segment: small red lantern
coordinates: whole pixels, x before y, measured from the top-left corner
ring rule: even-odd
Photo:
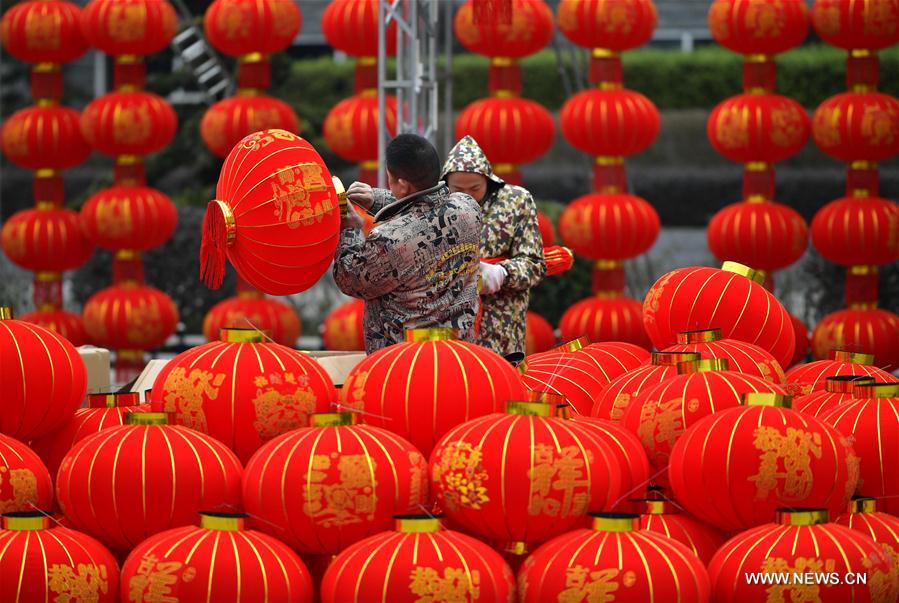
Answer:
[[[859,49],[876,51],[893,45],[899,42],[899,27],[896,22],[899,18],[899,2],[895,0],[869,0],[861,4],[839,0],[816,0],[812,8],[812,23],[818,35],[829,44],[849,50]]]
[[[0,433],[0,514],[32,511],[36,509],[51,509],[53,501],[53,484],[47,468],[36,453],[25,444],[13,438]]]
[[[27,313],[19,317],[19,320],[37,325],[55,333],[68,340],[72,345],[77,347],[88,343],[88,339],[81,316],[73,313],[54,309],[40,309],[33,312]]]
[[[827,360],[820,360],[794,367],[788,371],[785,376],[789,388],[796,396],[803,396],[815,391],[821,391],[825,389],[827,378],[841,376],[866,376],[882,382],[892,382],[898,380],[887,372],[874,366],[875,356],[871,354],[836,349],[831,351]]]
[[[643,308],[639,302],[623,295],[606,297],[601,294],[578,302],[564,312],[559,324],[559,329],[563,340],[585,336],[592,341],[620,341],[630,343],[648,349],[652,347],[643,324],[642,312]]]
[[[48,2],[38,0],[20,2],[11,7],[3,15],[0,32],[4,48],[13,56],[21,61],[34,64],[47,63],[59,64],[71,62],[81,56],[89,47],[81,32],[81,9],[73,3],[64,1]]]
[[[169,336],[175,331],[179,316],[176,306],[169,296],[155,288],[144,285],[125,284],[111,286],[101,290],[90,297],[84,305],[83,316],[85,328],[91,340],[97,345],[117,350],[147,350],[161,347]]]
[[[520,368],[524,369],[521,379],[528,388],[534,391],[554,394],[563,396],[578,414],[588,414],[595,402],[595,398],[602,389],[611,379],[627,370],[623,365],[609,363],[608,372],[613,377],[609,377],[604,369],[584,355],[564,352],[553,352],[543,354],[526,361]]]
[[[706,330],[688,331],[677,334],[677,344],[666,348],[665,352],[699,352],[704,359],[720,358],[726,359],[730,370],[761,378],[776,384],[781,384],[785,382],[785,375],[780,365],[771,354],[758,346],[735,339],[722,339],[720,329],[704,329]]]
[[[121,91],[105,94],[88,104],[81,116],[81,131],[86,141],[98,152],[114,157],[124,155],[144,156],[156,152],[168,145],[173,138],[177,128],[177,117],[173,109],[162,97],[148,92],[138,91]]]
[[[0,583],[0,600],[19,603],[41,601],[119,603],[119,569],[116,560],[106,548],[88,535],[63,527],[50,516],[39,511],[3,516],[0,534],[0,573],[4,578]]]
[[[326,8],[322,16],[321,23],[322,32],[329,44],[337,50],[354,57],[378,57],[378,47],[379,0],[333,0]],[[394,55],[396,50],[396,21],[392,20],[386,31],[387,55]]]
[[[528,311],[526,315],[526,323],[525,352],[528,356],[536,353],[545,352],[553,348],[556,344],[556,340],[554,330],[552,326],[545,318],[534,312]]]
[[[600,194],[594,193],[579,197],[566,206],[559,219],[559,234],[565,244],[573,249],[576,254],[595,260],[622,260],[642,254],[652,246],[660,231],[660,218],[653,206],[640,197],[628,194]]]
[[[10,308],[0,307],[0,364],[3,368],[3,394],[0,406],[0,432],[22,441],[29,441],[52,432],[67,422],[83,400],[87,385],[86,369],[79,354],[69,341],[48,330],[26,322],[13,319]]]
[[[204,26],[207,39],[217,50],[231,56],[238,57],[252,53],[273,54],[283,51],[291,44],[301,28],[302,15],[297,3],[278,0],[215,0],[205,12]]]
[[[323,576],[320,592],[322,603],[342,603],[367,601],[373,596],[392,603],[414,603],[482,600],[492,602],[510,601],[514,599],[515,581],[511,570],[500,555],[478,540],[457,532],[443,529],[440,520],[431,516],[413,515],[397,517],[395,531],[381,533],[350,546],[333,560]]]
[[[209,203],[204,221],[200,257],[202,281],[209,287],[218,289],[224,276],[226,254],[241,278],[258,290],[272,295],[284,295],[300,292],[313,285],[331,264],[337,244],[340,215],[337,195],[329,170],[313,147],[301,137],[283,130],[266,130],[249,135],[234,147],[224,163],[216,190],[216,200]]]
[[[178,20],[175,10],[167,0],[91,0],[85,8],[81,16],[82,28],[85,36],[92,46],[108,55],[134,55],[143,56],[156,53],[166,48],[177,30]]]
[[[802,43],[808,34],[809,24],[808,8],[803,0],[714,0],[709,10],[708,19],[709,30],[718,43],[734,52],[747,55],[771,55],[784,52]]]
[[[57,105],[29,106],[16,112],[4,122],[0,131],[3,152],[9,160],[21,167],[32,170],[46,169],[63,170],[83,163],[87,158],[91,150],[82,135],[80,123],[80,114],[75,110]],[[28,2],[24,4],[35,4],[44,5],[61,3]]]
[[[854,455],[852,445],[837,430],[821,421],[788,409],[789,397],[770,393],[745,394],[746,405],[721,411],[704,418],[688,429],[675,444],[670,454],[669,479],[676,498],[693,515],[725,531],[745,529],[768,522],[773,518],[777,509],[784,506],[828,508],[836,512],[843,509],[855,490],[859,474],[859,458]]]
[[[709,578],[701,561],[689,548],[674,539],[646,530],[641,530],[639,516],[627,514],[594,515],[592,529],[580,529],[558,537],[543,545],[528,558],[518,574],[519,603],[543,603],[549,601],[585,601],[596,594],[614,596],[615,601],[633,602],[642,601],[691,601],[700,602],[709,600]]]
[[[791,321],[794,329],[795,345],[793,358],[787,368],[793,367],[806,360],[810,347],[810,340],[808,328],[804,322],[792,314],[790,314]]]
[[[225,300],[213,306],[205,316],[203,326],[203,333],[208,342],[219,341],[221,329],[249,328],[268,333],[274,342],[289,347],[293,347],[302,331],[300,319],[294,309],[286,303],[266,297],[256,291],[240,291],[237,296]]]
[[[675,505],[665,500],[643,500],[638,503],[640,518],[640,528],[645,531],[652,532],[671,538],[683,544],[691,550],[703,563],[707,565],[715,553],[726,540],[724,534],[684,513],[679,512]]]
[[[200,134],[207,147],[216,155],[222,158],[226,158],[236,144],[246,136],[261,130],[279,129],[298,134],[300,127],[299,119],[291,106],[278,99],[263,94],[239,95],[219,101],[206,111],[200,123]]]
[[[276,601],[286,603],[312,603],[313,586],[309,572],[300,557],[284,544],[262,533],[246,528],[243,515],[200,512],[200,526],[180,527],[153,535],[133,549],[122,566],[122,586],[131,601],[241,601]]]
[[[828,261],[845,266],[889,264],[899,259],[899,237],[895,236],[899,228],[899,204],[879,197],[844,197],[831,202],[816,212],[812,222],[812,240],[816,248]]]
[[[378,95],[358,94],[337,103],[326,115],[323,125],[323,134],[326,142],[332,151],[343,159],[355,162],[376,162],[378,158]],[[386,96],[385,101],[385,124],[391,136],[395,135],[396,127],[396,96]]]
[[[558,28],[570,40],[577,45],[589,48],[601,48],[616,51],[624,51],[638,47],[648,42],[657,23],[657,12],[652,0],[621,0],[614,2],[608,2],[604,0],[561,0],[558,9]]]
[[[819,418],[846,402],[853,399],[853,391],[856,385],[874,383],[875,378],[864,376],[835,376],[824,378],[824,388],[794,399],[793,409],[804,414]]]
[[[468,0],[457,10],[454,21],[454,29],[456,36],[465,48],[471,52],[491,57],[521,58],[536,53],[552,41],[553,31],[553,16],[550,9],[543,0],[510,0],[511,8],[511,19],[507,21],[500,19],[485,19],[476,22],[474,5],[477,0]]]
[[[160,246],[171,237],[177,224],[177,210],[168,196],[153,188],[142,186],[114,186],[102,190],[91,196],[85,203],[81,211],[81,222],[88,237],[99,246],[111,250],[127,249],[141,251]]]
[[[62,461],[57,479],[57,496],[60,507],[72,525],[92,535],[115,551],[129,551],[147,537],[170,528],[193,524],[200,509],[240,509],[242,468],[238,459],[228,448],[213,438],[184,427],[167,425],[165,413],[129,413],[126,425],[103,430],[78,442]]]
[[[322,328],[322,335],[325,349],[339,351],[365,351],[364,340],[363,319],[365,302],[361,300],[352,300],[341,305],[331,312],[324,320]]]
[[[640,93],[626,89],[590,89],[579,93],[568,99],[562,108],[560,115],[562,133],[572,146],[593,156],[626,156],[639,153],[652,144],[660,131],[660,114],[653,102]],[[579,3],[588,4],[593,0],[575,0]]]
[[[812,354],[815,359],[825,358],[835,349],[853,349],[870,350],[878,360],[877,364],[888,372],[899,368],[899,316],[887,310],[876,308],[867,308],[857,309],[851,308],[837,311],[826,316],[817,323],[812,338]]]
[[[762,94],[748,93],[729,97],[714,108],[707,121],[707,136],[716,151],[731,161],[743,163],[756,162],[777,162],[782,161],[798,153],[806,143],[810,132],[810,121],[804,108],[798,102],[788,97],[771,93]],[[794,0],[795,4],[802,6],[801,0]],[[764,0],[756,0],[755,4],[762,4]],[[734,0],[725,0],[729,5]]]
[[[823,152],[838,160],[846,162],[859,161],[882,161],[899,153],[899,100],[886,94],[875,92],[846,92],[827,98],[815,111],[812,122],[812,132],[815,143]]]
[[[552,222],[548,216],[539,210],[537,212],[538,224],[541,236],[541,238],[544,248],[553,246],[556,242],[555,237],[555,230]]]
[[[899,565],[899,517],[878,511],[876,499],[870,498],[857,498],[850,502],[847,512],[834,519],[834,523],[862,533],[870,538],[880,545],[886,558],[892,560],[895,572]]]
[[[46,208],[42,205],[36,208],[22,210],[12,215],[3,225],[0,235],[3,250],[11,261],[25,269],[37,272],[63,272],[80,266],[91,256],[94,250],[93,244],[83,234],[78,213],[69,209],[51,206]]]
[[[796,262],[806,250],[808,239],[808,228],[802,216],[789,206],[774,202],[750,202],[733,203],[718,211],[709,222],[707,232],[709,248],[720,261],[734,260],[759,270],[770,271],[780,270]]]

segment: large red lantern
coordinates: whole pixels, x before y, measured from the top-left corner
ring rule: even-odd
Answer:
[[[772,201],[756,202],[730,203],[715,214],[708,224],[707,235],[709,247],[716,258],[723,261],[731,259],[760,270],[771,272],[787,267],[801,258],[806,249],[808,241],[808,228],[804,219],[797,211],[786,205]]]
[[[824,378],[824,388],[793,399],[793,410],[815,417],[820,418],[844,403],[854,398],[853,391],[856,385],[875,383],[875,378],[866,376],[836,376]]]
[[[0,131],[3,152],[9,160],[21,167],[32,170],[46,169],[63,170],[79,165],[86,160],[91,150],[82,135],[80,123],[80,114],[75,110],[57,105],[27,107],[16,112],[4,122]],[[62,2],[52,3],[29,2],[28,4],[62,4]]]
[[[808,8],[803,0],[714,0],[709,10],[708,17],[709,30],[718,43],[734,52],[746,55],[772,55],[786,51],[802,43],[806,38],[809,27]]]
[[[444,436],[434,449],[430,465],[432,487],[439,505],[453,522],[516,555],[527,553],[529,548],[577,526],[591,509],[611,509],[622,493],[622,471],[615,453],[604,438],[597,436],[589,427],[552,416],[556,411],[555,406],[543,403],[510,401],[505,414],[493,414],[460,424]]]
[[[333,384],[324,369],[307,355],[276,343],[267,343],[263,332],[251,329],[224,329],[221,333],[221,340],[192,348],[167,363],[154,382],[152,397],[172,418],[172,422],[210,435],[230,447],[244,463],[265,442],[290,430],[307,426],[311,413],[328,411],[337,398]]]
[[[812,8],[812,23],[818,35],[829,44],[849,50],[879,50],[895,44],[899,41],[899,27],[896,22],[899,18],[899,2],[895,0],[870,0],[861,4],[836,0],[816,0]]]
[[[854,450],[861,460],[858,493],[865,496],[883,498],[883,510],[892,514],[899,513],[899,383],[878,383],[857,384],[852,392],[854,397],[822,416],[821,420],[833,426],[846,436],[854,438]]]
[[[300,127],[299,119],[293,109],[285,102],[263,94],[239,95],[219,101],[206,111],[200,123],[200,134],[207,147],[217,156],[225,158],[237,144],[246,136],[261,130],[279,129],[298,134]]]
[[[248,513],[255,518],[257,528],[282,540],[301,553],[317,555],[335,555],[351,544],[390,528],[394,515],[419,512],[428,502],[427,461],[409,442],[383,429],[357,424],[358,415],[351,413],[323,413],[312,416],[312,427],[294,430],[267,443],[256,453],[247,465],[244,477],[244,502]]]
[[[81,130],[85,139],[96,151],[111,156],[120,156],[124,155],[143,156],[156,152],[168,145],[173,138],[177,128],[177,117],[171,106],[160,96],[145,91],[118,91],[101,96],[88,104],[81,116]]]
[[[815,143],[823,152],[841,161],[882,161],[899,153],[899,100],[886,94],[875,92],[846,92],[827,98],[815,111],[812,122],[812,132]]]
[[[215,0],[206,11],[204,21],[206,37],[215,48],[228,55],[238,57],[253,53],[272,54],[283,51],[291,44],[301,28],[302,16],[297,3],[275,0]]]
[[[826,358],[833,350],[850,348],[870,351],[878,359],[877,364],[889,372],[899,368],[899,316],[887,310],[876,308],[847,308],[827,315],[817,323],[812,338],[812,354],[815,359]]]
[[[25,444],[13,438],[0,433],[0,514],[30,511],[37,509],[51,509],[53,501],[53,484],[47,468],[35,452]]]
[[[240,291],[238,295],[220,302],[211,308],[204,318],[203,327],[204,337],[210,342],[219,341],[221,329],[252,328],[267,333],[275,343],[290,347],[294,346],[302,331],[300,319],[294,309],[286,303],[265,296],[260,293],[252,291]]]
[[[505,164],[516,165],[531,162],[545,154],[552,145],[555,138],[555,128],[552,114],[540,104],[528,99],[512,96],[495,96],[477,100],[468,105],[459,115],[456,121],[455,134],[457,141],[468,135],[473,137],[495,167]],[[538,3],[546,7],[542,0]]]
[[[3,395],[0,399],[0,432],[22,441],[29,441],[52,432],[67,422],[83,400],[87,385],[86,369],[80,356],[71,343],[58,335],[41,327],[18,320],[13,320],[10,308],[0,307],[0,376],[2,380]]]
[[[457,532],[443,529],[438,518],[416,515],[397,517],[395,531],[384,532],[352,545],[334,559],[324,574],[320,591],[322,603],[364,603],[375,599],[399,603],[465,601],[480,600],[494,602],[510,601],[514,599],[515,586],[514,575],[500,555],[478,540]]]
[[[553,348],[556,344],[556,339],[553,327],[545,318],[534,312],[528,311],[526,315],[526,322],[525,351],[526,355],[545,352]]]
[[[313,585],[308,570],[299,556],[283,543],[262,533],[245,528],[245,520],[242,515],[200,512],[200,526],[180,527],[153,535],[133,549],[122,566],[122,590],[128,592],[128,601],[276,601],[286,603],[311,603]]]
[[[561,132],[573,147],[593,156],[625,156],[639,153],[652,144],[660,131],[660,114],[652,101],[638,92],[622,88],[612,89],[591,89],[578,93],[567,100],[560,113]],[[592,0],[575,0],[586,4]]]
[[[511,8],[511,17],[508,21],[501,19],[476,19],[475,14],[477,10],[474,4],[479,0],[468,0],[457,10],[454,21],[454,29],[456,36],[465,48],[471,52],[491,57],[521,58],[536,53],[547,45],[551,41],[553,34],[553,16],[550,9],[543,0],[510,0]]]
[[[333,0],[326,8],[322,16],[321,23],[322,32],[332,47],[353,57],[378,57],[378,38],[379,0]],[[392,20],[386,31],[387,55],[394,55],[396,48],[396,21]]]
[[[11,261],[25,269],[37,272],[63,272],[80,266],[90,257],[94,249],[92,242],[84,236],[78,213],[65,208],[51,206],[41,207],[19,211],[6,220],[0,232],[0,240],[4,251]]]
[[[606,296],[600,294],[577,302],[564,313],[558,325],[563,341],[583,336],[593,341],[620,341],[634,344],[647,349],[652,347],[643,324],[641,303],[626,296]]]
[[[83,316],[85,328],[90,338],[95,344],[115,350],[143,350],[154,349],[162,346],[170,334],[174,332],[179,316],[176,306],[169,296],[155,288],[144,285],[129,284],[114,285],[101,290],[89,298],[84,306]]]
[[[698,352],[703,359],[722,358],[728,361],[729,370],[761,378],[777,384],[785,383],[785,376],[782,368],[770,353],[756,345],[735,339],[722,339],[720,329],[705,329],[701,330],[683,332],[677,334],[677,344],[666,348],[665,352]]]
[[[338,239],[339,209],[337,195],[329,170],[313,147],[301,137],[283,130],[267,130],[249,135],[237,144],[225,160],[216,190],[216,200],[209,202],[203,228],[203,240],[201,246],[201,277],[207,286],[218,289],[224,276],[226,254],[242,279],[261,292],[277,295],[293,294],[306,289],[316,282],[332,262]]]
[[[715,151],[732,161],[741,163],[758,162],[779,162],[795,155],[806,144],[810,131],[810,121],[804,108],[797,102],[789,97],[768,93],[764,94],[746,93],[727,98],[714,108],[707,121],[707,135]],[[762,4],[764,0],[756,0],[755,4]],[[799,0],[795,0],[794,4],[803,5]]]
[[[584,355],[564,352],[543,353],[527,361],[519,368],[524,370],[520,378],[528,388],[534,391],[554,394],[562,396],[571,404],[577,414],[589,414],[597,396],[610,379],[628,370],[620,365],[616,366],[611,378],[607,376],[601,367]]]
[[[870,498],[857,498],[850,502],[847,512],[834,519],[834,523],[862,533],[878,543],[882,549],[885,557],[892,560],[894,567],[894,572],[899,570],[899,527],[899,517],[878,511],[876,499]]]
[[[153,188],[141,186],[114,186],[101,190],[89,198],[81,209],[81,222],[88,237],[99,246],[111,250],[127,249],[141,251],[160,246],[171,237],[177,224],[177,211],[168,196]]]
[[[325,317],[322,328],[322,336],[325,349],[337,351],[364,351],[365,347],[364,342],[363,320],[364,316],[364,300],[353,300],[340,305]]]
[[[76,4],[65,1],[48,2],[31,0],[17,3],[6,11],[0,24],[3,47],[13,56],[21,61],[34,64],[46,63],[59,64],[73,61],[82,55],[89,47],[82,34],[81,25],[81,10]]]
[[[725,537],[722,533],[690,516],[679,511],[670,501],[646,499],[638,502],[638,511],[640,515],[640,529],[656,533],[673,539],[685,545],[701,560],[703,564],[707,564],[718,549],[725,541]]]
[[[633,603],[648,601],[684,601],[703,602],[709,600],[709,578],[701,561],[688,547],[673,539],[641,528],[638,516],[627,514],[594,515],[592,529],[580,529],[558,537],[540,547],[523,565],[518,575],[518,600],[522,603],[543,603],[547,601],[589,601],[596,594],[614,597],[614,601]]]
[[[621,0],[614,2],[602,0],[561,0],[558,9],[558,28],[566,37],[577,45],[589,48],[600,48],[615,51],[624,51],[638,47],[648,42],[657,23],[657,13],[652,0]]]
[[[654,345],[661,350],[676,342],[676,333],[690,330],[720,328],[723,336],[753,343],[770,352],[782,366],[789,364],[795,345],[792,326],[788,313],[777,299],[762,286],[763,275],[740,264],[725,262],[721,270],[705,267],[680,268],[665,274],[650,288],[643,305],[643,319],[646,330]]]
[[[91,0],[84,9],[81,19],[84,35],[92,46],[109,55],[135,55],[142,56],[156,53],[166,48],[177,30],[178,20],[176,11],[167,0]]]
[[[874,365],[875,361],[875,356],[871,354],[836,349],[830,352],[829,359],[816,361],[794,367],[788,371],[785,376],[788,386],[795,395],[800,396],[824,389],[827,377],[848,376],[866,376],[882,382],[888,382],[897,381],[894,376]]]
[[[777,513],[776,521],[738,534],[722,546],[709,563],[708,568],[714,601],[767,601],[773,594],[785,601],[808,599],[808,593],[814,593],[814,600],[824,603],[843,603],[847,601],[868,601],[882,603],[895,600],[894,567],[876,543],[866,536],[841,525],[827,522],[828,513],[823,510],[801,510],[785,509]],[[828,578],[822,583],[805,583],[803,574],[812,578]],[[785,580],[781,586],[772,586],[770,580]],[[753,574],[765,580],[746,580]],[[857,579],[842,579],[850,575]]]
[[[88,343],[88,339],[81,316],[70,312],[52,309],[40,309],[20,316],[19,320],[31,323],[58,334],[77,347]]]
[[[437,441],[451,429],[463,422],[499,411],[508,400],[525,398],[525,387],[514,368],[501,356],[477,345],[453,340],[454,334],[450,329],[425,329],[407,331],[407,342],[384,348],[368,356],[351,370],[340,392],[340,401],[345,407],[362,411],[369,424],[394,432],[408,440],[425,455],[429,455]]]
[[[899,228],[899,204],[879,197],[844,197],[829,203],[816,212],[811,225],[812,241],[821,255],[831,262],[845,266],[889,264],[899,259],[899,236],[895,236]]]
[[[166,414],[146,412],[128,414],[126,425],[103,430],[78,442],[62,461],[56,483],[58,502],[68,521],[75,527],[92,535],[114,550],[129,551],[147,537],[170,528],[193,524],[200,510],[231,510],[241,508],[241,468],[238,459],[228,448],[213,438],[184,427],[166,425]]]
[[[768,393],[746,394],[746,405],[725,410],[703,418],[687,430],[675,444],[670,454],[669,479],[676,498],[691,514],[725,531],[745,529],[771,521],[777,509],[784,506],[829,508],[836,512],[844,508],[857,486],[859,461],[848,440],[837,430],[821,421],[783,407],[789,404],[789,397]]]
[[[87,535],[61,526],[50,516],[38,511],[3,516],[0,534],[0,574],[4,578],[0,583],[0,600],[12,603],[29,603],[39,601],[70,602],[119,603],[119,567],[113,555],[101,544]]]
[[[660,218],[653,206],[640,197],[624,193],[614,194],[598,194],[594,193],[579,197],[566,206],[559,219],[559,234],[563,241],[579,255],[595,260],[622,260],[642,254],[652,246],[660,231]]]
[[[358,94],[337,103],[326,115],[323,125],[323,135],[327,144],[334,153],[346,160],[356,162],[378,162],[378,95]],[[396,96],[386,96],[385,101],[385,124],[391,136],[395,135],[396,127]]]

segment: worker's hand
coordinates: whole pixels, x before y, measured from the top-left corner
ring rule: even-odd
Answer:
[[[501,288],[506,278],[507,274],[506,270],[499,264],[492,264],[480,262],[481,289],[480,292],[483,295],[491,295],[497,293]]]
[[[367,210],[371,208],[374,202],[374,196],[372,187],[366,183],[354,181],[347,190],[347,198],[353,202]]]
[[[363,219],[358,214],[352,204],[347,203],[345,215],[341,216],[341,221],[340,228],[343,229],[351,228],[362,229],[364,224]]]

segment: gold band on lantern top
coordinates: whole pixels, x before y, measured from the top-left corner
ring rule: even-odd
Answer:
[[[210,530],[235,532],[236,531],[241,531],[245,529],[245,516],[241,514],[228,514],[220,513],[200,512],[201,521],[200,522],[200,527]]]
[[[874,378],[869,376],[835,376],[826,378],[824,388],[826,392],[833,393],[848,394],[853,393],[854,388],[858,385],[876,382]]]
[[[3,515],[2,522],[3,529],[11,531],[33,531],[49,529],[51,518],[46,514],[39,512],[17,512]]]
[[[348,212],[348,199],[345,187],[337,176],[332,176],[332,181],[338,201],[338,206],[340,211],[340,215],[345,216]]]
[[[833,360],[848,363],[854,364],[873,365],[874,359],[874,355],[869,353],[859,352],[854,352],[846,350],[835,350],[833,353]]]
[[[652,352],[651,357],[651,364],[655,366],[676,366],[682,363],[687,362],[696,361],[701,359],[701,354],[697,352]]]
[[[676,334],[676,339],[678,344],[687,344],[706,343],[718,341],[722,338],[722,333],[720,328],[711,328],[713,329],[693,330],[680,332]]]
[[[125,416],[125,425],[168,425],[168,413],[162,412],[148,412],[146,413],[127,413]]]
[[[451,328],[426,328],[422,329],[408,329],[405,333],[406,342],[452,341],[458,339],[458,330]]]
[[[426,515],[409,515],[407,516],[395,516],[395,531],[403,533],[434,533],[441,530],[441,522],[440,518]]]
[[[743,264],[732,261],[725,261],[722,265],[721,270],[729,272],[743,276],[759,284],[763,284],[765,280],[765,274],[761,271],[753,269]]]
[[[899,397],[899,383],[873,382],[857,384],[852,391],[853,398],[877,399],[882,398],[895,398]]]
[[[326,413],[315,413],[311,415],[310,422],[310,426],[315,427],[350,426],[360,424],[359,413],[353,412],[328,412]]]
[[[600,514],[593,514],[592,530],[596,531],[605,532],[629,532],[639,530],[640,519],[638,515],[625,513],[598,513]]]
[[[12,320],[14,315],[12,307],[6,306],[0,306],[0,320]]]
[[[222,213],[226,229],[226,245],[231,247],[236,237],[236,223],[235,218],[230,206],[225,202],[221,200],[213,200],[217,205]]]
[[[644,499],[639,501],[639,506],[641,514],[654,515],[663,515],[672,513],[669,502],[665,500]]]
[[[792,396],[768,392],[750,392],[742,395],[741,399],[743,406],[764,406],[780,408],[791,408],[792,400]]]
[[[729,360],[725,358],[709,358],[683,362],[677,364],[678,374],[684,374],[723,371],[729,370]]]
[[[857,497],[848,502],[848,513],[874,513],[877,509],[876,500],[870,497]]]
[[[577,352],[590,344],[589,340],[584,336],[571,340],[570,340],[553,349],[552,351]]]
[[[262,331],[254,329],[232,328],[224,328],[220,330],[220,341],[231,343],[262,343],[266,341],[266,333]]]
[[[554,414],[555,410],[555,406],[541,402],[515,401],[507,401],[506,410],[506,414],[529,416],[548,417]]]
[[[776,511],[776,523],[780,525],[799,526],[806,526],[817,525],[827,523],[829,518],[827,509],[799,509],[783,508]]]
[[[528,390],[528,397],[527,401],[531,402],[547,404],[555,406],[567,404],[567,400],[565,396],[557,393],[532,390]]]

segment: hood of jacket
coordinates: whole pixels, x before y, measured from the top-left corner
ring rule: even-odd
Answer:
[[[494,174],[492,165],[475,139],[469,135],[459,140],[450,152],[443,168],[442,177],[445,181],[448,174],[455,172],[477,173],[485,176],[499,188],[505,185],[504,181]]]

